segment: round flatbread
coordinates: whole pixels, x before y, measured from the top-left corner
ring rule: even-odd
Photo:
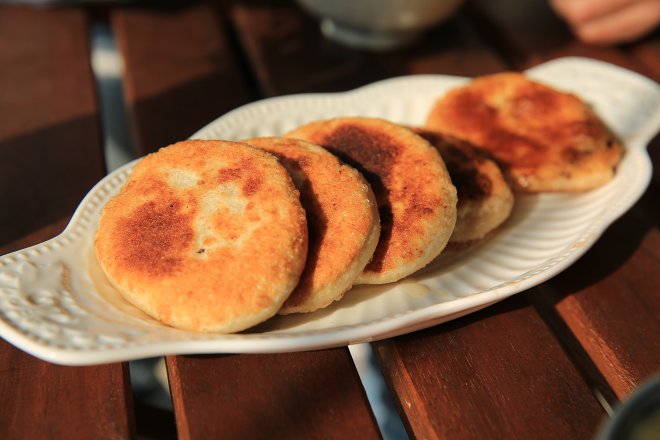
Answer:
[[[496,163],[488,158],[486,154],[469,143],[428,129],[415,128],[414,131],[426,139],[440,152],[453,183],[456,187],[458,196],[456,225],[450,238],[450,243],[470,244],[484,238],[501,225],[510,216],[514,203],[514,195]]]
[[[466,140],[488,151],[498,162],[516,190],[531,193],[550,191],[578,192],[595,188],[610,180],[623,152],[621,143],[586,103],[573,94],[562,92],[534,81],[519,73],[507,72],[477,78],[465,85],[452,90],[435,103],[427,119],[427,127]]]
[[[360,173],[353,168],[342,163],[331,153],[319,146],[297,139],[269,137],[244,140],[245,142],[265,150],[276,156],[289,172],[301,195],[301,203],[307,214],[308,234],[309,239],[307,263],[298,285],[280,309],[279,314],[311,312],[327,306],[342,297],[365,267],[371,258],[378,243],[380,232],[379,214],[375,197],[369,185]]]
[[[371,261],[355,282],[362,284],[378,284],[396,281],[415,272],[429,263],[443,250],[453,230],[456,219],[456,190],[452,183],[440,155],[428,142],[410,130],[394,123],[379,118],[347,117],[313,122],[289,132],[286,137],[303,139],[322,146],[362,173],[370,184],[378,202],[381,225],[380,239]]]
[[[287,172],[274,156],[243,143],[216,141],[189,140],[166,147],[138,162],[120,193],[108,202],[102,213],[95,239],[95,251],[101,266],[110,280],[128,301],[163,323],[182,329],[209,332],[236,332],[258,324],[276,313],[297,284],[305,263],[307,247],[307,225],[298,192]]]

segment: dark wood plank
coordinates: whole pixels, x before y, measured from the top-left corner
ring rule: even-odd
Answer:
[[[296,93],[303,91],[326,92],[350,89],[383,77],[378,66],[374,66],[368,53],[350,50],[326,40],[321,36],[317,21],[294,5],[291,1],[264,2],[260,1],[246,1],[234,5],[231,16],[240,42],[244,48],[251,68],[255,73],[256,80],[262,94],[268,96]]]
[[[395,76],[432,73],[462,76],[474,76],[498,72],[506,68],[501,59],[488,46],[484,45],[478,34],[474,25],[463,9],[459,9],[448,21],[428,30],[422,39],[412,46],[395,51],[380,54],[380,63],[386,67],[389,76]]]
[[[576,341],[581,345],[573,356],[577,359],[588,357],[618,398],[623,398],[658,370],[660,352],[655,335],[659,333],[660,304],[657,299],[657,287],[660,283],[660,276],[655,268],[658,260],[658,232],[660,200],[655,187],[649,190],[640,202],[623,218],[608,230],[593,249],[572,268],[547,284],[544,293],[535,297],[537,304],[558,333]],[[618,47],[599,47],[586,45],[574,40],[565,24],[553,15],[545,1],[535,0],[523,3],[511,1],[498,2],[497,9],[490,1],[470,0],[471,12],[485,23],[486,33],[491,35],[497,49],[504,54],[515,54],[510,60],[515,68],[521,69],[557,56],[587,56],[607,61],[652,77],[657,76],[660,55],[657,51],[657,36],[652,35],[635,44]],[[650,152],[657,165],[657,142],[651,145]],[[593,383],[602,383],[601,378],[592,377]],[[566,347],[575,347],[571,341],[566,341]],[[612,393],[605,388],[602,393],[606,395]],[[537,30],[535,23],[542,23]],[[656,170],[654,181],[658,182]]]
[[[68,367],[51,364],[32,357],[0,339],[0,393],[3,397],[0,402],[0,439],[50,438],[133,438],[135,434],[131,391],[127,364],[113,364],[85,367]],[[0,247],[0,255],[44,241],[59,234],[68,222],[68,217]]]
[[[267,96],[309,92],[332,92],[349,90],[387,77],[431,72],[458,75],[473,75],[501,70],[502,66],[497,57],[474,36],[474,29],[462,13],[446,22],[430,30],[418,44],[387,53],[375,53],[350,49],[324,38],[319,29],[318,20],[304,12],[292,0],[275,2],[251,1],[242,2],[232,8],[232,18],[239,40],[245,49],[250,65],[255,72],[258,85],[262,93]]]
[[[548,314],[547,306],[553,307],[574,335],[619,398],[623,399],[639,385],[657,373],[660,366],[660,340],[656,337],[660,332],[660,301],[657,290],[660,283],[660,275],[657,270],[660,257],[660,230],[651,224],[639,205],[610,227],[589,252],[570,268],[548,283],[548,290],[536,298],[542,309]],[[649,191],[645,197],[653,199],[656,207],[660,205],[656,191]]]
[[[380,438],[380,433],[347,348],[311,352],[263,355],[182,356],[167,358],[168,371],[180,439],[198,439],[221,438],[244,439],[262,438],[277,439],[308,438],[338,439],[353,438]]]
[[[233,53],[215,9],[212,5],[197,2],[192,4],[159,8],[155,6],[118,8],[111,12],[111,22],[125,63],[124,84],[129,116],[131,120],[138,155],[149,153],[169,144],[186,138],[217,117],[251,99],[252,94]]]
[[[61,232],[73,210],[87,191],[105,172],[95,92],[89,56],[88,24],[85,12],[68,8],[53,9],[0,6],[0,126],[0,201],[4,207],[0,212],[0,255],[47,239]],[[118,364],[89,367],[63,367],[44,362],[18,350],[4,341],[0,341],[0,393],[3,397],[0,406],[0,438],[131,438],[133,431],[129,378],[126,365]]]
[[[660,333],[660,298],[657,294],[660,276],[656,271],[660,246],[660,201],[657,194],[660,183],[660,171],[658,165],[660,158],[660,135],[648,147],[654,166],[654,175],[650,187],[635,206],[609,228],[590,251],[572,267],[544,285],[544,293],[534,296],[534,301],[547,321],[569,347],[569,352],[594,381],[592,385],[611,404],[623,399],[639,385],[657,373],[660,362],[660,348],[654,335]]]
[[[68,216],[44,227],[36,230],[25,236],[17,238],[17,239],[1,246],[0,247],[0,255],[4,255],[18,250],[26,248],[35,244],[43,242],[60,234],[64,229],[71,218]]]
[[[0,116],[0,202],[4,208],[0,210],[0,244],[8,242],[70,214],[85,194],[105,173],[94,83],[90,65],[87,18],[83,12],[71,9],[37,9],[26,7],[0,6]]]
[[[484,37],[484,42],[494,48],[514,67],[521,70],[551,59],[567,56],[582,56],[602,60],[630,69],[651,74],[643,63],[620,50],[607,47],[588,45],[576,40],[565,23],[554,13],[546,0],[531,0],[523,2],[512,0],[503,0],[496,2],[485,0],[467,0],[467,9]]]
[[[651,77],[660,83],[660,27],[656,32],[631,45],[629,48],[630,52],[646,66],[645,72]]]
[[[376,353],[387,372],[386,379],[398,398],[406,427],[411,437],[429,439],[441,438],[462,439],[493,438],[522,439],[592,438],[606,414],[560,345],[534,308],[527,303],[527,295],[520,295],[478,313],[428,330],[381,342],[375,343]]]
[[[119,364],[84,367],[69,367],[53,365],[39,360],[0,340],[0,392],[3,397],[0,403],[0,438],[7,439],[50,438],[109,438],[126,439],[133,438],[132,402],[130,396],[127,364]]]

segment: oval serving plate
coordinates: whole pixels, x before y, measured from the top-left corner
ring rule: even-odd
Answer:
[[[232,335],[204,334],[173,329],[158,323],[124,301],[104,277],[92,250],[93,237],[102,207],[121,188],[136,162],[128,163],[99,182],[83,200],[63,233],[47,242],[0,257],[0,335],[15,346],[39,358],[59,364],[81,365],[130,360],[167,354],[277,352],[318,349],[382,339],[425,328],[468,314],[547,280],[573,263],[592,246],[605,229],[636,202],[645,190],[651,177],[651,163],[645,147],[660,127],[660,87],[651,80],[612,65],[581,58],[564,58],[541,65],[526,72],[532,77],[563,90],[576,93],[589,103],[622,139],[628,148],[613,180],[601,188],[582,194],[547,194],[518,197],[513,215],[496,236],[472,250],[441,257],[419,272],[399,282],[381,286],[358,286],[349,291],[340,302],[312,314],[278,316],[251,330]],[[195,134],[194,138],[238,139],[281,134],[310,120],[339,116],[357,115],[380,117],[404,124],[421,125],[435,99],[468,79],[433,74],[388,79],[345,93],[295,95],[268,99],[243,106],[215,120]]]

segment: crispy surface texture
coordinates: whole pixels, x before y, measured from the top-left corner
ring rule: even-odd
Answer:
[[[287,137],[302,139],[323,146],[348,164],[359,170],[371,185],[378,203],[381,226],[380,239],[372,259],[358,279],[355,284],[380,284],[396,281],[415,272],[429,263],[444,249],[455,225],[456,217],[456,190],[450,179],[444,163],[437,151],[425,140],[409,129],[382,119],[358,117],[345,117],[309,123],[288,133]]]
[[[479,147],[487,150],[498,162],[516,190],[522,192],[579,192],[595,188],[610,180],[623,152],[621,143],[592,110],[577,96],[559,91],[529,79],[520,73],[508,72],[476,78],[466,85],[452,90],[436,102],[427,119],[427,127],[471,142]]]
[[[458,196],[456,225],[450,239],[450,243],[470,243],[482,239],[498,227],[510,216],[514,203],[514,195],[496,163],[480,150],[469,143],[438,132],[426,129],[416,128],[413,130],[430,142],[440,153],[446,165],[453,183],[456,187]]]
[[[370,186],[357,170],[340,162],[334,155],[321,147],[301,140],[275,137],[250,139],[244,141],[265,150],[276,156],[289,172],[301,195],[301,203],[307,214],[309,241],[306,267],[298,285],[278,313],[283,314],[311,312],[324,307],[341,298],[352,285],[372,257],[380,236],[380,225],[377,203]]]
[[[305,263],[307,248],[307,228],[305,214],[290,176],[274,156],[246,144],[233,142],[188,140],[161,149],[138,163],[121,191],[104,207],[95,239],[96,255],[106,275],[128,301],[163,323],[182,329],[207,332],[236,332],[260,323],[276,313],[297,284]]]

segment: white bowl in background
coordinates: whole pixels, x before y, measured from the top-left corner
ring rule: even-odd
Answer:
[[[373,50],[388,50],[412,43],[427,29],[443,21],[452,15],[464,0],[296,0],[302,8],[320,19],[321,29],[324,35],[330,39],[352,47]]]

